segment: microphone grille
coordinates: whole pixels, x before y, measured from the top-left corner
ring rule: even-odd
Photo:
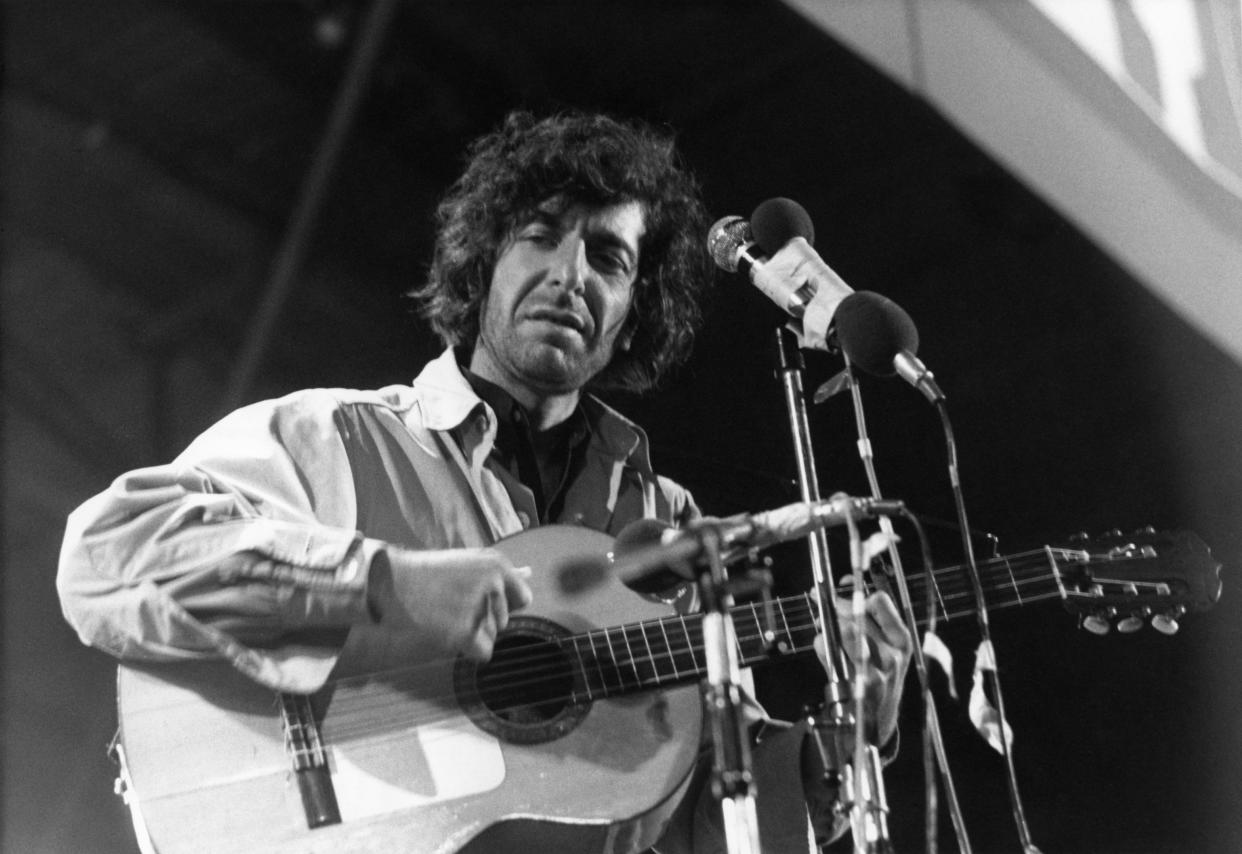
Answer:
[[[708,232],[707,247],[713,260],[718,267],[732,273],[738,270],[738,252],[745,245],[752,242],[751,232],[749,224],[739,216],[726,216],[715,223]]]

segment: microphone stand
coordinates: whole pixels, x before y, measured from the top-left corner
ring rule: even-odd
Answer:
[[[862,719],[864,703],[856,702],[851,713],[846,704],[846,687],[851,666],[843,647],[834,602],[826,530],[818,529],[807,539],[817,597],[824,657],[829,670],[823,709],[811,718],[811,732],[815,734],[824,771],[824,784],[840,789],[844,803],[848,806],[855,851],[870,854],[886,854],[892,850],[887,824],[888,809],[878,748],[857,736],[855,740],[854,764],[844,761],[842,754],[843,737],[853,729],[858,734],[865,734]],[[783,328],[777,330],[776,341],[779,368],[794,448],[801,501],[814,502],[820,499],[802,381],[803,361],[791,334]],[[861,558],[856,527],[851,518],[848,522],[851,538],[851,553]]]
[[[961,854],[971,854],[971,847],[949,765],[935,703],[931,691],[926,661],[921,642],[915,636],[912,649],[913,661],[922,691],[924,711],[924,761],[926,784],[926,810],[925,823],[927,851],[932,854],[937,850],[937,800],[932,778],[931,759],[933,755],[939,769],[946,794],[948,810]],[[850,390],[858,436],[858,450],[873,498],[882,498],[875,467],[873,450],[867,427],[861,392],[849,358],[843,353],[848,386]],[[889,554],[901,606],[907,622],[914,631],[917,627],[913,606],[890,518],[885,515],[879,517],[880,528],[889,538]],[[936,614],[933,608],[928,608],[929,632],[934,632]],[[928,595],[931,599],[934,576],[929,575]]]
[[[699,587],[703,602],[702,622],[706,677],[705,701],[713,747],[712,795],[720,801],[728,854],[760,854],[760,848],[747,727],[741,716],[742,698],[736,636],[732,614],[733,596],[721,555],[721,534],[717,527],[707,524],[697,529],[700,556],[708,567],[699,574]]]

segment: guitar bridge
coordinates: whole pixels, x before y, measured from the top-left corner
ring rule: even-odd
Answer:
[[[286,748],[291,758],[308,825],[312,829],[342,822],[327,760],[327,756],[309,698],[304,695],[281,693],[279,697]]]

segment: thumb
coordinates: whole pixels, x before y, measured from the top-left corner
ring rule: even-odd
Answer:
[[[531,566],[519,566],[512,569],[504,575],[504,591],[509,610],[516,610],[528,606],[533,599],[533,594],[527,580],[531,577]]]

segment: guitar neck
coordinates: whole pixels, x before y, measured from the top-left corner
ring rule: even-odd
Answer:
[[[1045,547],[1027,552],[993,558],[977,563],[984,604],[990,610],[1024,605],[1051,599],[1063,599],[1066,594],[1060,562],[1083,560],[1083,553],[1059,548]],[[977,614],[978,602],[967,566],[959,565],[935,570],[930,609],[928,602],[928,580],[924,573],[909,576],[908,585],[914,611],[920,627],[926,627],[933,613],[938,621]]]
[[[707,672],[702,620],[698,615],[676,616],[596,630],[562,639],[579,669],[586,690],[580,700],[590,700],[700,680]],[[747,603],[732,609],[737,657],[742,667],[770,662],[774,645],[783,653],[811,651],[820,623],[819,605],[813,594],[805,593],[772,600],[770,616],[762,603]],[[1048,548],[989,560],[977,564],[988,609],[1028,604],[1064,596],[1057,560],[1078,555],[1065,550]],[[912,576],[908,581],[913,608],[920,627],[927,626],[931,612],[941,621],[976,613],[976,600],[966,567],[958,566],[935,570],[932,591],[932,612],[928,610],[926,575]]]

